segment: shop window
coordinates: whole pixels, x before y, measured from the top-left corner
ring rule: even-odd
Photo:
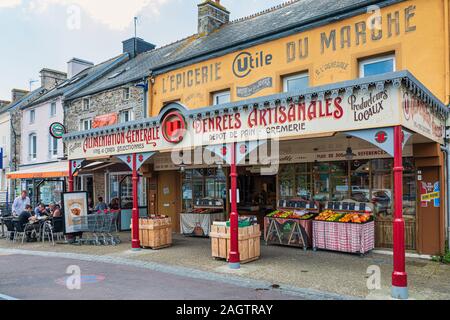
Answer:
[[[393,201],[392,203],[393,180],[392,173],[393,163],[392,159],[377,159],[371,161],[372,169],[372,173],[371,177],[372,181],[372,191],[371,200],[374,205],[375,213],[379,215],[391,215],[392,211]]]
[[[37,152],[37,138],[36,134],[32,133],[33,134],[30,134],[28,138],[29,156],[29,160],[36,160]]]
[[[35,122],[36,113],[35,110],[30,110],[29,113],[29,122],[30,124],[34,124]]]
[[[307,72],[304,73],[301,73],[293,75],[283,77],[283,91],[286,92],[300,91],[309,87],[309,76]]]
[[[56,115],[56,102],[52,102],[50,106],[50,117],[55,117]]]
[[[92,119],[90,118],[86,119],[84,119],[80,120],[80,131],[88,131],[88,130],[92,129]]]
[[[360,67],[360,77],[365,77],[377,75],[392,72],[394,72],[396,68],[395,57],[394,55],[388,55],[386,56],[380,57],[361,60],[359,63]]]
[[[351,176],[351,199],[358,202],[371,202],[370,191],[370,160],[355,160],[350,162]]]
[[[133,205],[132,182],[132,176],[128,173],[111,173],[109,177],[109,193],[107,198],[110,203],[114,198],[119,199],[121,209],[132,209]],[[138,205],[141,207],[145,207],[147,204],[146,179],[141,176],[138,183]]]
[[[290,165],[285,165],[280,168],[279,178],[279,182],[280,196],[281,200],[303,200],[308,201],[312,199],[313,195],[312,188],[312,184],[311,165],[306,163]]]
[[[119,121],[120,123],[124,123],[135,120],[133,118],[133,114],[132,109],[126,109],[128,110],[123,110],[119,112]]]
[[[335,162],[330,163],[330,171],[331,193],[331,201],[341,201],[349,197],[349,188],[348,165],[348,161],[341,161]]]
[[[182,177],[183,181],[182,186],[182,200],[184,212],[192,212],[196,203],[200,200],[217,200],[222,201],[223,205],[225,205],[227,196],[226,191],[226,177],[223,169],[209,168],[207,169],[201,169],[185,170]]]
[[[218,105],[228,103],[231,101],[231,95],[230,90],[225,90],[227,91],[216,92],[212,94],[212,97],[213,105]]]

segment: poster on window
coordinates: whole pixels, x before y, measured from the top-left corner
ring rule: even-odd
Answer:
[[[72,192],[68,193],[64,193],[63,196],[64,220],[65,224],[65,233],[70,234],[80,232],[84,232],[88,231],[88,196],[87,192]]]

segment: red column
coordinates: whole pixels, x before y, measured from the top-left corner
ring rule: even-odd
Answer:
[[[136,250],[140,250],[139,229],[139,220],[138,197],[138,184],[139,178],[137,172],[137,159],[136,154],[132,154],[132,190],[133,198],[132,221],[132,249]]]
[[[73,171],[72,167],[73,163],[70,159],[69,161],[69,169],[68,186],[68,190],[69,192],[73,192],[74,190],[74,180]]]
[[[231,150],[231,171],[230,175],[231,181],[231,203],[230,226],[230,249],[229,260],[230,268],[235,269],[240,269],[240,257],[238,243],[238,231],[239,233],[238,224],[237,196],[237,179],[236,154],[236,143],[233,143]]]
[[[403,217],[403,158],[402,154],[403,148],[403,141],[404,137],[401,125],[394,128],[394,210],[393,233],[393,260],[392,289],[392,297],[398,299],[408,299],[407,275],[405,267],[405,223]]]

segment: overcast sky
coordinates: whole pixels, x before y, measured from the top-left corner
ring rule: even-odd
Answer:
[[[134,35],[133,16],[139,16],[138,36],[159,46],[170,43],[195,33],[197,28],[197,5],[202,0],[0,0],[0,100],[10,100],[11,88],[30,89],[30,80],[39,80],[39,72],[43,67],[64,71],[68,60],[75,57],[98,63],[120,54],[122,50],[122,41]],[[284,0],[222,0],[221,4],[231,11],[231,20],[252,14],[282,3]],[[36,82],[31,88],[37,88],[40,84]]]

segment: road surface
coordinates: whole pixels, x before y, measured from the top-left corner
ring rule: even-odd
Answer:
[[[151,270],[132,266],[72,259],[15,254],[0,255],[0,299],[51,300],[68,300],[72,299],[81,300],[170,300],[174,299],[181,300],[257,300],[300,299],[303,297],[296,295],[291,295],[278,289],[264,288],[258,289],[190,277]],[[81,289],[68,289],[72,287],[76,287],[81,282]],[[73,266],[70,273],[66,273],[69,266]],[[81,277],[75,278],[79,268]]]

